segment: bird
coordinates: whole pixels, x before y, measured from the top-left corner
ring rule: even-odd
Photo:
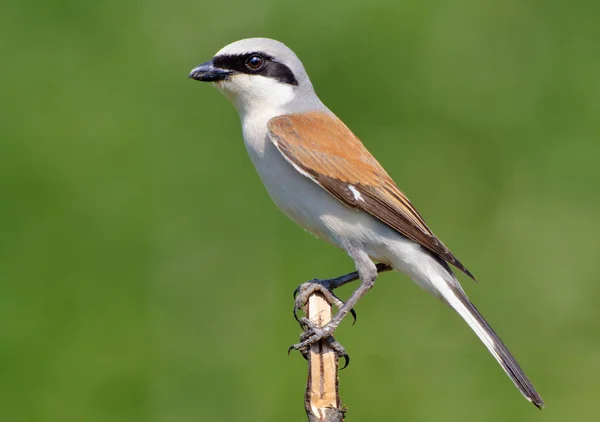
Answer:
[[[357,276],[322,284],[323,290],[330,290],[350,280],[360,278],[360,284],[325,327],[309,325],[307,333],[293,348],[301,350],[314,343],[331,336],[342,320],[374,284],[379,272],[392,269],[404,274],[422,288],[450,306],[473,330],[525,398],[542,410],[543,400],[509,351],[467,296],[450,266],[475,279],[473,275],[433,233],[417,210],[384,169],[358,138],[318,97],[303,64],[294,52],[282,42],[267,38],[247,38],[226,45],[209,60],[192,69],[188,78],[213,84],[232,102],[240,116],[244,143],[250,158],[273,202],[286,216],[317,237],[345,251],[354,262]]]

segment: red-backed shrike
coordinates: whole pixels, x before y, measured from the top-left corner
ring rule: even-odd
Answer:
[[[450,268],[450,264],[474,279],[469,271],[431,231],[421,216],[387,173],[356,136],[319,99],[301,62],[293,51],[278,41],[262,38],[253,38],[238,41],[224,47],[209,61],[192,70],[190,77],[200,81],[213,82],[234,104],[240,114],[245,145],[262,181],[275,204],[291,219],[316,236],[344,250],[354,261],[361,284],[329,323],[323,328],[311,326],[305,341],[293,347],[301,349],[332,334],[343,318],[374,283],[379,270],[392,268],[404,273],[424,289],[445,302],[459,314],[473,330],[526,398],[541,409],[543,401],[508,350],[468,298]],[[326,286],[332,289],[340,284],[333,283]]]

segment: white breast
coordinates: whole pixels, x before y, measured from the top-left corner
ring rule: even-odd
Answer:
[[[259,119],[246,119],[243,123],[243,134],[246,147],[250,157],[261,179],[273,201],[288,217],[307,230],[317,236],[332,243],[337,244],[323,220],[324,216],[342,207],[347,208],[333,198],[319,186],[309,179],[299,173],[288,163],[268,138],[266,124],[268,119]]]
[[[392,230],[369,215],[346,206],[313,181],[300,173],[289,164],[268,138],[267,123],[272,113],[266,113],[264,117],[255,116],[251,119],[243,119],[242,124],[245,144],[251,159],[257,170],[262,181],[275,204],[291,219],[311,233],[335,245],[346,249],[342,243],[350,242],[363,247],[369,245],[368,249],[378,249],[376,243],[382,233],[387,233]]]

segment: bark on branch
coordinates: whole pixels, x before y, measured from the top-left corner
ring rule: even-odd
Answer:
[[[323,340],[311,346],[308,356],[308,377],[305,395],[305,407],[309,422],[343,422],[345,413],[338,392],[338,358],[335,352],[328,346],[327,342]],[[309,319],[318,326],[323,326],[329,322],[332,316],[332,306],[320,292],[314,292],[309,298],[306,311]]]

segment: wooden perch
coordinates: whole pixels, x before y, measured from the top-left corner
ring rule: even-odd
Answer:
[[[308,377],[305,395],[305,407],[309,422],[343,422],[345,410],[341,408],[341,402],[338,392],[338,359],[335,352],[329,346],[325,339],[310,347],[308,358]],[[307,306],[306,312],[309,319],[318,326],[323,326],[331,320],[332,314],[332,307],[323,294],[317,291],[310,295]]]

